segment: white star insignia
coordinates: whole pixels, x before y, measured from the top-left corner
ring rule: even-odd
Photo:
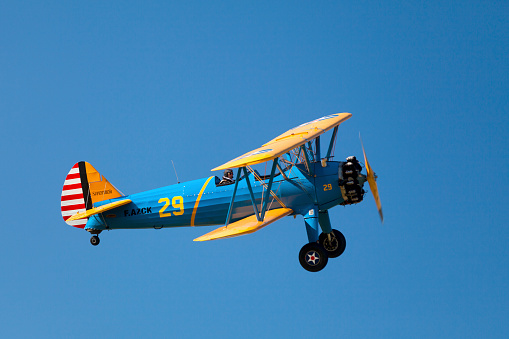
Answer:
[[[319,262],[319,256],[314,250],[313,252],[309,252],[307,255],[308,258],[307,259],[308,263],[315,265],[318,260]]]

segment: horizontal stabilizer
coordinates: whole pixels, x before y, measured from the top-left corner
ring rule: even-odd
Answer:
[[[280,208],[267,211],[264,220],[260,222],[257,220],[256,215],[253,215],[240,220],[226,226],[221,227],[198,238],[194,239],[194,241],[204,241],[235,237],[238,236],[253,233],[275,221],[280,219],[293,213],[293,209],[284,208]]]
[[[67,221],[72,221],[87,218],[93,215],[101,213],[129,203],[132,201],[129,199],[124,199],[122,200],[121,200],[110,203],[94,208],[87,210],[83,212],[79,212],[71,216]]]

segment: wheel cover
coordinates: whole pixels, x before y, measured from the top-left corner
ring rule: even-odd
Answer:
[[[313,250],[306,252],[306,260],[307,264],[311,266],[315,266],[319,264],[320,262],[320,257],[319,253]]]

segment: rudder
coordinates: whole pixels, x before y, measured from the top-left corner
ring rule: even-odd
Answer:
[[[62,191],[61,198],[61,211],[63,219],[70,225],[79,228],[84,228],[89,218],[72,221],[66,221],[74,214],[85,211],[94,207],[94,203],[123,196],[125,196],[117,189],[89,163],[82,161],[75,164],[71,169],[66,177]]]

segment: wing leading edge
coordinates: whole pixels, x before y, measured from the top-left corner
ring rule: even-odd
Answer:
[[[329,115],[298,126],[284,133],[265,144],[261,147],[234,159],[218,167],[211,171],[222,170],[229,168],[235,168],[262,163],[276,158],[312,140],[332,128],[337,126],[351,117],[352,113],[338,113]]]

